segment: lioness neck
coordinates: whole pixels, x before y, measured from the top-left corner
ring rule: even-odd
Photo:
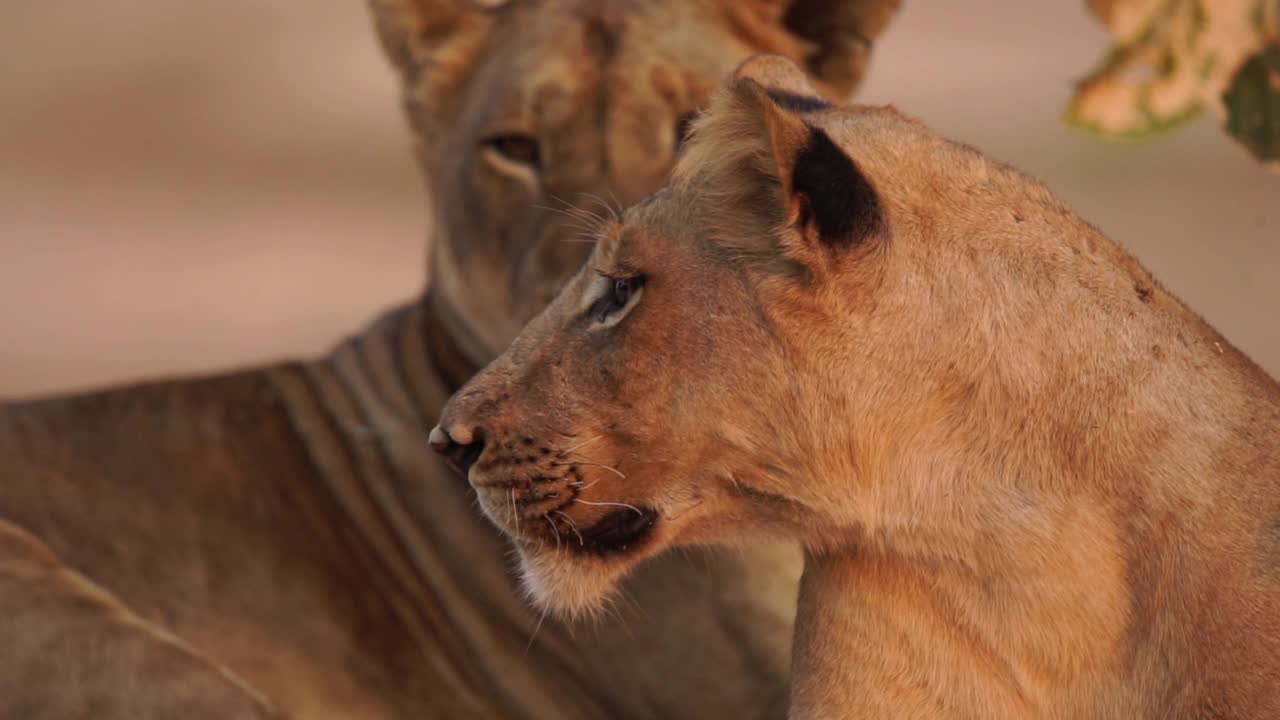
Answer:
[[[1033,290],[1060,308],[1079,302],[1077,312],[1048,318],[1039,308],[996,309],[1008,338],[974,368],[967,391],[953,394],[956,407],[921,409],[914,435],[881,471],[908,479],[902,494],[880,499],[879,510],[846,548],[814,544],[806,559],[794,657],[793,717],[1261,718],[1279,716],[1280,630],[1280,386],[1134,265],[1114,264],[1100,277]],[[1115,301],[1120,290],[1133,300]]]

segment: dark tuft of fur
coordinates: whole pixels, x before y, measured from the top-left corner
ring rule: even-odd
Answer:
[[[809,142],[796,158],[792,179],[792,191],[803,197],[806,203],[804,222],[813,222],[821,240],[830,246],[842,249],[851,247],[880,228],[883,216],[878,196],[874,188],[848,156],[838,148],[824,130],[811,127]]]
[[[776,89],[767,91],[769,98],[780,107],[793,112],[806,113],[816,112],[829,109],[835,106],[821,98],[796,94]]]

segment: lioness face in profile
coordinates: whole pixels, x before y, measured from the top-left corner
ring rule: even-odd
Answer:
[[[506,352],[452,399],[432,439],[467,467],[485,512],[520,544],[529,588],[538,599],[571,613],[595,607],[629,567],[669,546],[774,532],[815,545],[840,542],[855,513],[863,518],[882,494],[908,491],[864,468],[893,466],[888,455],[905,449],[880,444],[910,413],[949,410],[929,403],[936,380],[905,375],[900,367],[928,368],[931,344],[962,340],[948,329],[947,306],[933,303],[918,267],[973,265],[972,243],[952,243],[950,237],[989,223],[988,233],[1014,225],[1012,216],[996,204],[967,210],[948,229],[928,223],[928,207],[980,191],[984,159],[948,142],[890,108],[838,109],[823,102],[787,62],[763,57],[755,75],[776,80],[770,88],[750,79],[733,80],[698,123],[670,184],[606,227],[586,264],[547,310],[532,322]],[[866,493],[850,495],[839,480],[852,476],[866,485]],[[847,418],[855,418],[862,432],[849,433]],[[953,370],[934,368],[941,379]]]
[[[406,107],[417,138],[419,157],[429,179],[433,229],[430,266],[432,292],[453,308],[465,351],[487,361],[513,337],[579,267],[591,248],[583,236],[593,219],[648,195],[665,181],[694,114],[728,73],[747,56],[760,52],[780,53],[807,67],[814,83],[835,100],[847,98],[861,79],[871,44],[896,9],[897,0],[644,0],[372,0],[382,41],[402,74]]]

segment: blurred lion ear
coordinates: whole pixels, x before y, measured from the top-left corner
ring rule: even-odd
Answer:
[[[825,97],[836,102],[846,101],[859,86],[868,66],[873,45],[901,6],[901,0],[721,0],[738,32],[762,50],[785,55],[803,66],[809,77]]]
[[[377,30],[384,49],[395,66],[403,71],[417,66],[417,58],[445,50],[457,41],[475,45],[476,38],[485,34],[492,22],[492,13],[508,5],[511,0],[370,0]]]

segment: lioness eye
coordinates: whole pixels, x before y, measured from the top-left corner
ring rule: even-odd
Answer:
[[[540,149],[538,141],[531,136],[523,134],[507,134],[490,137],[484,143],[507,159],[536,168],[540,163]]]
[[[633,293],[637,283],[636,278],[623,278],[613,280],[613,295],[614,302],[618,305],[625,305],[629,300]]]
[[[609,278],[609,286],[604,294],[593,303],[590,309],[590,315],[595,321],[603,323],[611,316],[625,308],[643,285],[644,279],[641,275],[624,278]]]

